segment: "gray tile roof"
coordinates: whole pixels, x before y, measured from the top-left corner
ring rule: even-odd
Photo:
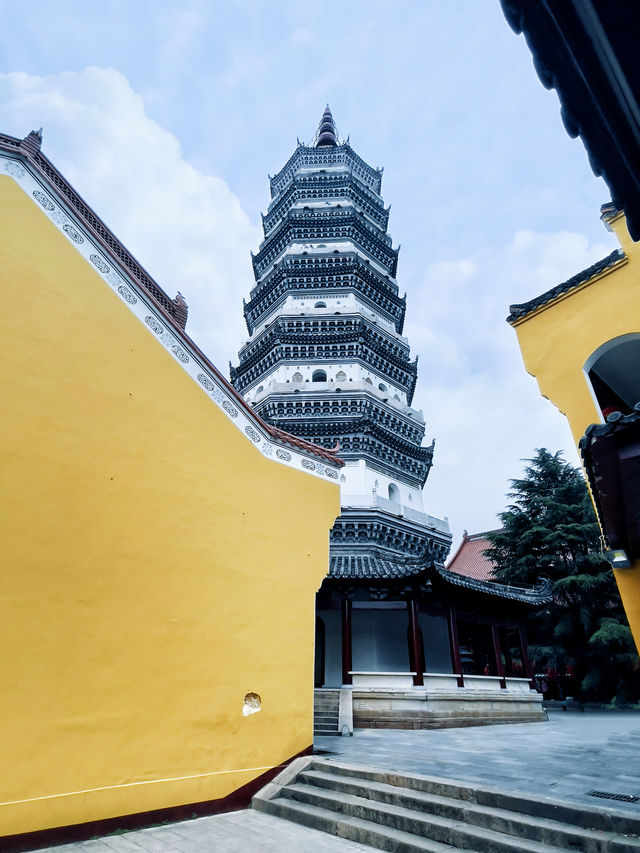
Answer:
[[[425,566],[400,555],[396,558],[376,552],[364,552],[366,553],[332,554],[330,560],[330,577],[342,579],[358,579],[369,580],[373,579],[396,580],[420,574],[424,570]]]
[[[550,302],[562,294],[568,292],[611,267],[626,257],[622,250],[616,249],[611,254],[584,270],[578,273],[566,281],[555,286],[541,295],[525,303],[511,305],[507,321],[511,323],[525,316],[540,307]]]
[[[514,586],[468,577],[449,571],[429,558],[415,559],[372,551],[362,553],[332,554],[330,561],[330,578],[338,580],[387,581],[397,581],[421,575],[437,576],[447,584],[471,590],[495,597],[536,605],[540,605],[551,601],[551,586],[549,581],[542,581],[535,587]]]

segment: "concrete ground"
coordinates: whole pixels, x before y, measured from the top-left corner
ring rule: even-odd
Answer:
[[[316,748],[324,758],[474,783],[603,807],[611,806],[640,816],[640,803],[630,804],[587,796],[591,790],[640,796],[640,713],[604,712],[551,712],[549,722],[427,731],[357,730],[353,738],[325,737],[316,739]],[[313,853],[356,853],[370,848],[249,810],[112,836],[48,849],[57,853],[227,853],[301,851]]]

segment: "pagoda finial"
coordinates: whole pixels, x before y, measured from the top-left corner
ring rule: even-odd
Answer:
[[[329,105],[327,104],[320,122],[315,143],[316,147],[332,147],[338,145],[337,130],[335,124]]]

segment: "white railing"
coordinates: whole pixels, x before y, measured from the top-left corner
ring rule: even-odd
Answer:
[[[386,689],[412,689],[414,684],[413,678],[416,673],[410,672],[355,672],[350,672],[354,688],[365,689],[385,688]]]
[[[448,523],[441,519],[429,515],[400,503],[389,500],[378,495],[370,494],[366,495],[345,495],[343,499],[343,507],[376,507],[392,515],[405,518],[410,521],[414,521],[424,526],[446,533],[450,532]]]
[[[423,677],[423,686],[417,688],[437,692],[474,691],[529,694],[531,690],[529,678],[507,677],[504,680],[506,687],[502,687],[502,680],[499,676],[491,675],[476,675],[448,673],[434,673],[424,672]],[[414,672],[351,671],[353,689],[379,689],[404,691],[414,687]],[[461,679],[463,683],[463,687],[458,686]]]

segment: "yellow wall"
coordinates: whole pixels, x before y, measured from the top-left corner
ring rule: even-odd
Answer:
[[[640,332],[640,246],[630,240],[623,215],[619,214],[611,224],[629,260],[514,323],[526,370],[536,378],[542,395],[552,401],[568,419],[576,446],[588,425],[602,421],[583,368],[588,358],[603,344],[621,335]],[[636,644],[640,649],[640,561],[632,569],[614,571]]]
[[[0,488],[3,665],[0,671],[0,836],[222,797],[312,744],[314,596],[328,568],[328,532],[339,510],[339,487],[265,459],[160,345],[12,179],[0,176],[0,277],[2,281],[3,457]],[[263,711],[245,718],[241,713],[246,692],[260,693]]]

